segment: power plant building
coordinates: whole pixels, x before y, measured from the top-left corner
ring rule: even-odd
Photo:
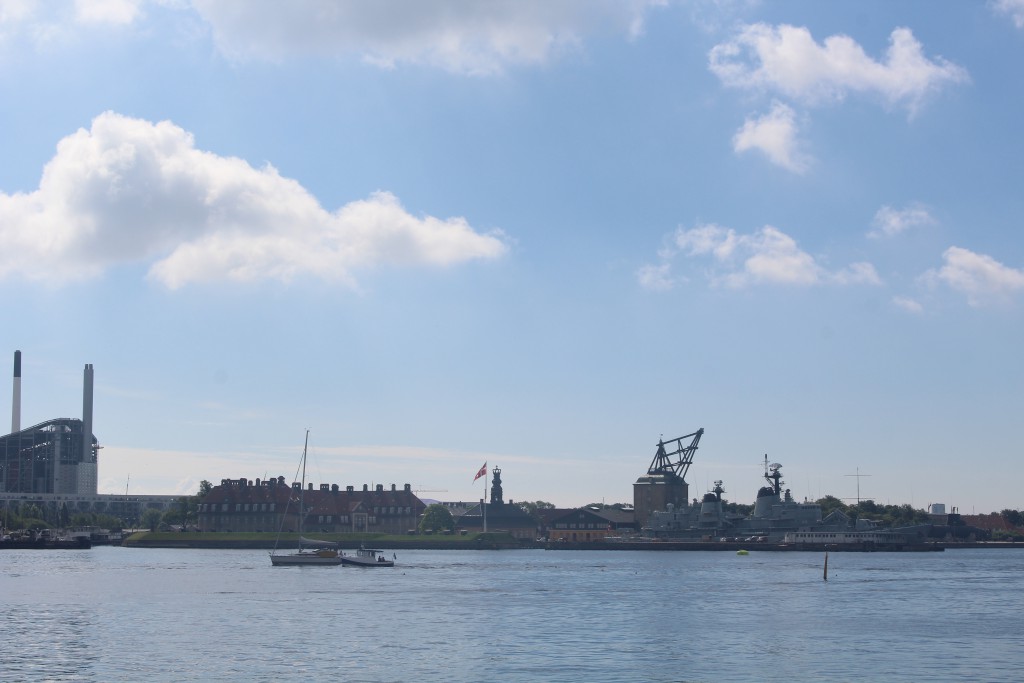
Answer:
[[[0,493],[96,495],[98,482],[97,453],[100,446],[92,432],[93,392],[93,368],[90,363],[85,366],[83,388],[83,418],[55,418],[24,429],[20,428],[20,408],[21,352],[16,350],[14,368],[14,397],[12,409],[12,434],[0,437]]]

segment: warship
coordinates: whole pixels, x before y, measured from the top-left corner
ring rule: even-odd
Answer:
[[[652,512],[648,526],[643,529],[644,535],[666,539],[741,540],[781,542],[788,532],[871,530],[873,526],[866,520],[853,520],[837,509],[823,518],[821,506],[815,502],[794,500],[790,490],[783,488],[781,463],[768,463],[766,457],[764,476],[768,484],[758,490],[752,513],[748,516],[726,511],[722,495],[725,491],[722,480],[715,481],[713,489],[700,500],[695,498],[690,504],[679,506],[669,503],[664,510]]]
[[[668,441],[659,441],[657,452],[646,476],[640,478],[635,486],[635,499],[646,504],[657,500],[660,504],[651,505],[640,533],[643,538],[665,541],[691,541],[758,542],[773,544],[802,543],[841,543],[868,542],[894,545],[924,541],[928,526],[881,530],[874,520],[852,518],[841,510],[835,510],[825,516],[818,502],[795,500],[790,489],[784,489],[782,465],[765,457],[764,466],[765,485],[758,490],[752,512],[748,515],[728,511],[723,496],[725,492],[722,480],[715,481],[713,490],[687,504],[685,494],[672,496],[672,491],[686,491],[685,475],[693,459],[703,428],[692,434]]]

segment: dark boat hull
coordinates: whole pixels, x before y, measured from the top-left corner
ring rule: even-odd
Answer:
[[[10,540],[0,541],[0,550],[9,549],[23,550],[30,549],[51,549],[66,550],[89,549],[92,547],[92,541],[87,537],[80,537],[71,539],[53,540],[44,539],[38,540]]]

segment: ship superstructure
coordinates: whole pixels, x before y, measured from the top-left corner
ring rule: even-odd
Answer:
[[[657,538],[704,539],[736,538],[743,539],[754,537],[767,541],[781,541],[788,532],[866,530],[869,523],[864,520],[857,524],[838,509],[823,519],[821,506],[814,502],[794,500],[789,489],[784,490],[780,463],[769,463],[766,454],[764,478],[768,484],[759,489],[752,514],[748,516],[727,512],[722,495],[725,491],[722,480],[716,481],[713,489],[699,501],[695,499],[687,505],[668,504],[664,510],[652,512],[648,526],[643,527],[643,533]]]

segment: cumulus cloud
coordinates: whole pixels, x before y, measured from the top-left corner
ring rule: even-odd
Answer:
[[[995,0],[993,4],[994,9],[999,13],[1009,16],[1017,28],[1024,28],[1024,0]]]
[[[748,118],[742,127],[733,138],[733,149],[738,153],[753,149],[762,152],[773,163],[796,173],[802,173],[809,167],[810,159],[800,151],[797,136],[797,128],[794,110],[783,103],[775,102],[770,112],[759,118]]]
[[[148,4],[201,21],[221,53],[236,61],[276,61],[314,56],[335,59],[355,58],[383,68],[413,65],[437,68],[460,74],[493,75],[511,66],[544,64],[559,54],[580,49],[586,36],[608,30],[632,39],[643,33],[650,9],[667,4],[668,0],[492,0],[483,3],[460,0],[409,1],[405,0],[291,0],[85,0],[1,0],[0,5],[0,43],[10,36],[24,37],[36,45],[71,39],[84,28],[140,26]]]
[[[986,255],[976,253],[964,248],[954,246],[947,249],[943,255],[944,264],[940,268],[926,272],[922,278],[928,285],[943,284],[954,290],[964,294],[971,306],[978,307],[987,305],[1008,303],[1013,295],[1024,289],[1024,271],[1007,266]]]
[[[647,264],[638,269],[637,274],[637,279],[639,283],[643,288],[655,291],[666,291],[672,289],[675,285],[675,280],[671,274],[671,267],[669,263],[661,263],[659,264]]]
[[[0,0],[0,46],[16,46],[20,40],[25,40],[32,49],[70,40],[78,30],[85,28],[126,27],[136,23],[143,14],[143,7],[146,0],[50,0],[43,2],[36,0]],[[175,0],[158,0],[162,2],[172,2]]]
[[[829,283],[839,285],[868,284],[882,284],[872,264],[860,262],[834,272],[823,267],[809,254],[801,249],[793,238],[773,226],[766,226],[750,234],[737,234],[734,230],[711,224],[688,229],[679,229],[672,237],[669,244],[660,254],[661,262],[659,266],[647,266],[640,271],[639,284],[652,289],[666,289],[650,285],[671,282],[670,265],[680,255],[691,258],[710,257],[711,264],[706,272],[712,285],[739,288],[762,284],[809,286]],[[649,277],[653,271],[659,278]]]
[[[897,28],[890,34],[890,44],[883,61],[878,61],[868,56],[860,45],[846,35],[829,36],[820,44],[815,41],[808,29],[789,25],[769,26],[764,23],[744,26],[733,39],[715,46],[709,54],[710,68],[726,86],[781,94],[809,105],[814,105],[842,100],[850,93],[868,93],[880,96],[890,105],[903,105],[913,114],[928,96],[949,85],[967,82],[967,70],[940,57],[929,59],[924,55],[922,46],[908,28]]]
[[[908,297],[898,296],[893,296],[892,301],[893,305],[905,311],[916,314],[919,314],[923,312],[923,306],[917,301]]]
[[[497,0],[486,2],[465,2],[461,0],[434,0],[430,2],[409,2],[405,0],[296,0],[288,3],[275,0],[193,0],[193,6],[211,27],[218,49],[236,59],[280,59],[294,55],[341,57],[357,53],[369,62],[388,68],[407,63],[437,67],[453,72],[479,75],[499,73],[508,65],[534,65],[546,62],[553,54],[579,45],[585,33],[607,26],[633,37],[642,31],[647,7],[664,3],[660,0]]]
[[[901,209],[897,209],[887,205],[880,208],[876,213],[872,223],[874,229],[868,233],[869,237],[878,238],[895,236],[911,228],[936,223],[925,206],[918,204],[913,204]]]
[[[91,23],[123,25],[131,24],[140,16],[142,0],[75,0],[74,4],[76,18],[83,23]]]
[[[495,259],[508,250],[502,233],[480,234],[462,218],[417,217],[407,212],[390,192],[379,192],[330,212],[296,181],[281,176],[271,165],[256,169],[243,160],[196,149],[192,135],[169,121],[155,123],[107,112],[95,118],[89,130],[82,129],[58,142],[56,154],[46,165],[37,191],[0,195],[0,276],[50,281],[90,278],[120,264],[150,263],[149,277],[174,289],[190,283],[224,280],[248,281],[270,279],[285,281],[301,275],[354,284],[356,271],[382,265],[448,266],[476,259]],[[38,263],[60,263],[60,268],[38,268]]]

